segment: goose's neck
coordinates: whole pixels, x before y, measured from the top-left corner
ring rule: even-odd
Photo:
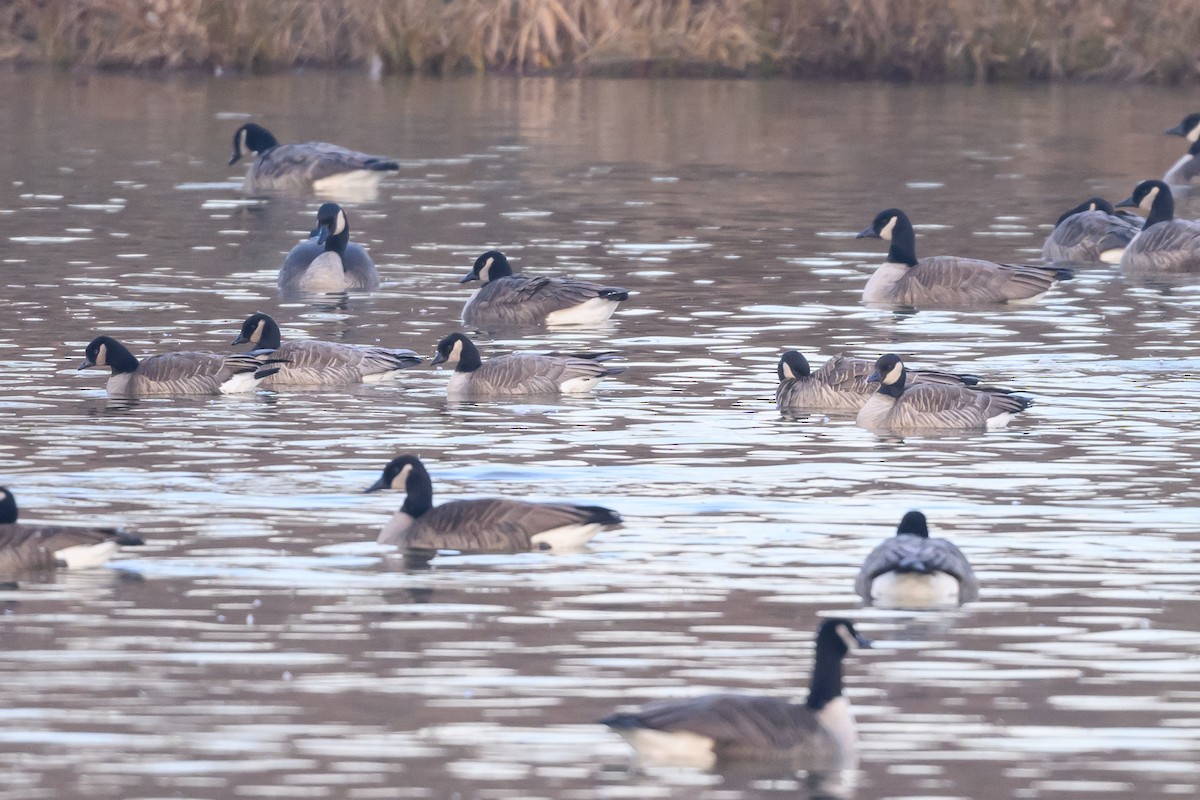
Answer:
[[[3,490],[3,499],[0,499],[0,524],[9,524],[18,522],[18,509],[14,498],[11,493]]]
[[[473,372],[482,366],[482,361],[478,350],[471,341],[463,339],[461,345],[459,359],[454,371],[461,373]]]
[[[903,393],[905,388],[907,373],[906,369],[902,369],[899,379],[894,382],[889,384],[881,383],[878,391],[882,394],[898,399]]]
[[[325,252],[335,252],[340,256],[344,256],[349,242],[349,228],[347,224],[339,234],[332,234],[327,237],[325,244]]]
[[[888,262],[902,264],[912,267],[917,265],[915,234],[911,224],[905,217],[899,217],[893,229],[888,254]]]
[[[810,709],[817,711],[825,707],[829,702],[842,695],[842,655],[836,652],[817,650],[806,706]]]
[[[263,319],[261,334],[255,346],[259,349],[268,349],[272,350],[277,349],[281,346],[281,332],[277,323],[272,319]]]
[[[431,481],[427,474],[423,476],[415,475],[406,484],[406,498],[400,510],[415,519],[429,511],[433,506],[433,493]]]
[[[114,341],[106,345],[105,362],[110,368],[113,375],[135,372],[139,364],[138,359],[124,346]]]
[[[1143,227],[1144,230],[1157,223],[1172,220],[1174,215],[1174,201],[1169,191],[1160,190],[1154,200]]]

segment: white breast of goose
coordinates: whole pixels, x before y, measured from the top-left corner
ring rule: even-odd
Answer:
[[[377,539],[377,543],[385,545],[403,545],[405,541],[405,535],[415,521],[413,517],[403,511],[397,511],[384,525]]]
[[[942,572],[926,573],[907,573],[887,572],[874,579],[871,584],[870,593],[873,604],[883,608],[930,608],[958,605],[960,598],[960,585],[958,580],[947,573]]]
[[[325,251],[311,262],[304,272],[300,282],[300,288],[305,291],[318,292],[342,292],[348,288],[348,283],[343,267],[341,257],[335,252]]]
[[[134,373],[123,373],[121,374],[114,374],[110,376],[107,382],[106,387],[108,394],[113,397],[136,397],[135,390],[133,385]]]
[[[449,380],[447,387],[447,394],[451,396],[465,396],[475,393],[472,386],[473,381],[470,373],[453,372]]]
[[[634,728],[618,731],[636,751],[640,760],[647,765],[685,767],[703,770],[711,769],[716,764],[715,741],[709,737],[687,731],[666,731],[644,728]]]
[[[878,268],[870,277],[863,291],[862,300],[869,303],[888,303],[893,302],[892,294],[898,284],[905,276],[909,269],[908,265],[886,262]]]
[[[852,763],[857,763],[857,737],[855,719],[848,699],[841,695],[831,700],[822,708],[814,713],[822,728],[836,741],[839,756]]]
[[[599,297],[594,297],[580,304],[548,313],[546,317],[546,323],[552,325],[562,325],[595,324],[609,319],[618,307],[619,302]]]
[[[896,400],[887,395],[877,392],[872,394],[859,411],[857,418],[857,424],[870,428],[883,428],[888,426],[889,418],[895,407]]]

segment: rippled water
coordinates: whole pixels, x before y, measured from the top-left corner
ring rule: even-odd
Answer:
[[[1089,267],[1034,307],[898,314],[861,307],[857,297],[883,246],[852,239],[882,207],[902,206],[918,225],[920,252],[1034,260],[1057,214],[1096,192],[1117,200],[1176,160],[1180,141],[1158,133],[1195,107],[1189,96],[1144,88],[932,88],[784,83],[455,80],[366,82],[356,75],[303,75],[240,81],[4,74],[0,127],[3,313],[0,317],[0,481],[15,491],[29,520],[121,523],[149,542],[105,569],[36,577],[0,592],[0,798],[753,798],[806,796],[793,775],[631,770],[625,743],[592,721],[625,704],[719,688],[803,695],[818,616],[847,614],[878,644],[846,665],[862,741],[862,799],[1193,797],[1200,788],[1200,406],[1200,287],[1127,282],[1116,266]],[[224,349],[250,312],[271,312],[289,335],[411,347],[426,354],[455,324],[468,290],[456,282],[487,247],[505,249],[520,272],[572,272],[637,292],[607,327],[478,338],[485,351],[617,348],[631,369],[590,397],[541,403],[447,404],[444,372],[418,368],[383,386],[217,398],[110,401],[98,371],[76,373],[85,342],[103,331],[145,354],[180,348]],[[227,167],[232,131],[251,113],[284,140],[324,139],[400,158],[404,169],[371,201],[347,204],[354,239],[369,246],[385,280],[381,292],[301,302],[278,297],[273,280],[283,254],[313,226],[314,201],[243,199],[238,169]],[[1003,432],[884,440],[839,417],[780,418],[773,405],[775,359],[789,346],[811,355],[903,353],[922,364],[975,373],[1027,392],[1037,404]],[[581,553],[441,557],[421,571],[372,541],[399,496],[361,493],[391,456],[406,450],[427,460],[440,499],[491,493],[584,500],[618,508],[628,522]],[[972,558],[983,585],[981,600],[953,613],[863,610],[852,590],[858,563],[909,508],[920,508]]]

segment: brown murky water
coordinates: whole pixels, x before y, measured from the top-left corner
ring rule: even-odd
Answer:
[[[1058,213],[1096,192],[1117,199],[1176,159],[1180,142],[1158,133],[1195,107],[1188,95],[1141,88],[933,88],[787,83],[453,80],[368,82],[353,74],[242,80],[1,75],[0,147],[0,482],[15,490],[28,519],[125,524],[150,543],[104,569],[28,579],[0,594],[0,800],[44,798],[804,798],[794,776],[632,770],[625,744],[591,721],[623,705],[717,688],[803,695],[817,618],[845,613],[878,643],[846,669],[863,745],[859,798],[910,799],[1193,797],[1200,789],[1200,433],[1200,287],[1138,285],[1107,265],[1087,268],[1034,307],[897,314],[861,307],[857,295],[884,248],[852,239],[882,207],[903,206],[918,225],[921,251],[1033,260]],[[109,332],[143,353],[186,348],[225,349],[248,314],[264,309],[291,335],[411,347],[426,354],[451,329],[469,292],[456,282],[485,248],[504,248],[518,269],[592,276],[638,293],[604,328],[479,338],[485,350],[618,348],[631,369],[592,396],[553,404],[446,404],[443,372],[419,368],[387,386],[130,403],[107,400],[100,373],[74,371],[91,336]],[[347,204],[354,238],[370,247],[385,280],[381,292],[308,302],[279,298],[273,283],[282,256],[313,224],[315,201],[246,201],[227,162],[233,130],[251,113],[284,140],[324,139],[399,157],[404,167],[371,201]],[[1037,404],[1003,432],[882,440],[842,418],[781,419],[772,406],[775,359],[789,346],[813,355],[893,352],[1023,389]],[[581,553],[441,558],[415,571],[372,540],[400,497],[361,494],[391,455],[421,453],[441,498],[499,493],[584,500],[618,508],[628,523]],[[981,600],[953,613],[864,610],[851,590],[858,563],[908,508],[920,508],[972,558],[983,584]]]

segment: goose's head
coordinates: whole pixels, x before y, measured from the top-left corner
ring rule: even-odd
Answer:
[[[899,524],[896,533],[899,535],[911,535],[926,538],[929,536],[926,517],[922,512],[914,510],[906,513]]]
[[[424,466],[416,456],[410,455],[403,455],[393,459],[386,465],[380,478],[363,492],[370,493],[386,489],[401,491],[408,493],[411,487],[415,490],[421,483],[428,484],[430,479]]]
[[[348,234],[348,221],[344,210],[336,203],[329,202],[321,205],[317,213],[317,226],[310,235],[316,237],[318,244],[325,245],[329,239]]]
[[[807,377],[811,374],[810,367],[805,357],[799,352],[795,350],[790,350],[783,353],[779,361],[777,369],[778,377],[780,382],[791,379]]]
[[[1200,140],[1200,113],[1195,113],[1187,115],[1178,125],[1166,130],[1164,134],[1179,136],[1184,138],[1191,142],[1195,142]]]
[[[896,208],[891,208],[880,212],[876,215],[870,226],[859,233],[855,238],[878,238],[888,242],[892,241],[896,227],[903,224],[902,220],[907,223],[907,218],[903,211]]]
[[[511,276],[513,272],[505,255],[497,250],[490,250],[479,256],[474,263],[472,271],[461,279],[460,284],[478,280],[485,284],[503,277]]]
[[[816,641],[818,653],[829,653],[841,657],[858,649],[871,648],[871,641],[857,632],[852,622],[846,619],[835,618],[826,620],[819,626]]]
[[[876,361],[874,370],[867,378],[868,383],[880,383],[886,386],[893,385],[902,379],[904,371],[904,365],[900,357],[894,354],[888,354],[881,357]]]
[[[257,155],[277,145],[277,140],[268,130],[254,123],[247,123],[240,127],[233,136],[233,153],[228,165],[233,165],[245,155],[250,154]]]

